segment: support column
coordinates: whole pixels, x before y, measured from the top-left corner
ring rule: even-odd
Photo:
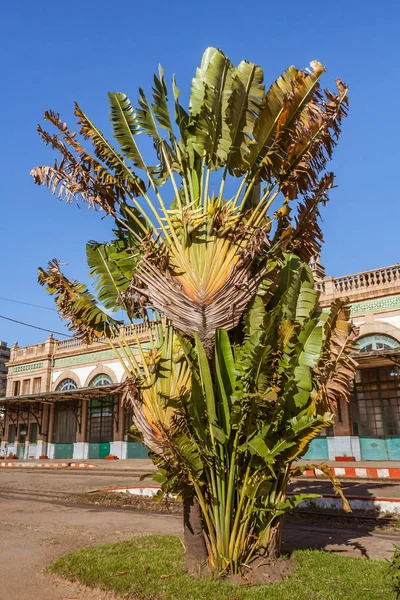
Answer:
[[[117,402],[119,403],[117,408],[118,414],[117,412],[118,416],[117,422],[115,419],[114,422],[114,441],[123,441],[124,439],[124,408],[121,401],[120,402],[120,398],[118,398]]]
[[[348,401],[347,403],[344,399],[340,399],[337,413],[335,417],[334,430],[335,436],[350,436],[352,432],[351,433],[350,412],[349,408],[350,406]],[[340,421],[338,420],[340,415]]]
[[[87,430],[88,408],[88,401],[84,399],[81,402],[81,412],[80,416],[81,428],[77,431],[76,442],[87,442]]]
[[[87,431],[88,429],[88,401],[82,398],[81,403],[81,412],[80,417],[81,429],[77,431],[76,440],[74,444],[73,454],[73,458],[78,460],[83,459],[87,459],[88,455]]]
[[[7,451],[8,442],[9,428],[9,420],[7,414],[6,414],[4,418],[5,419],[4,426],[4,434],[3,438],[1,442],[0,451],[0,456],[2,457],[6,457]]]
[[[49,458],[53,458],[54,454],[54,446],[51,442],[53,433],[54,421],[54,404],[43,404],[43,412],[41,428],[41,432],[38,436],[36,451],[36,457],[38,460],[40,456],[45,455]]]
[[[110,453],[113,454],[121,459],[127,458],[127,444],[124,440],[124,408],[121,401],[120,396],[115,402],[118,402],[117,413],[117,418],[114,422],[114,441],[110,445]]]
[[[335,420],[333,437],[328,437],[329,460],[335,460],[336,457],[353,457],[357,460],[360,460],[360,451],[358,438],[356,436],[352,436],[352,430],[350,414],[350,404],[341,398],[340,402]]]

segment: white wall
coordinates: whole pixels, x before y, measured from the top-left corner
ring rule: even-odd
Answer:
[[[65,373],[69,372],[74,374],[78,379],[80,387],[85,387],[86,380],[90,380],[90,374],[94,372],[99,367],[103,366],[109,368],[114,374],[116,382],[120,383],[124,377],[125,373],[124,369],[121,363],[118,361],[101,362],[86,366],[76,366],[66,367],[62,369],[53,370],[52,375],[52,385]]]
[[[334,437],[327,437],[328,445],[329,460],[335,460],[335,457],[340,456],[353,456],[357,461],[361,460],[361,454],[359,438],[355,436],[336,436]]]
[[[376,321],[386,323],[398,328],[399,328],[399,334],[400,332],[400,315],[397,315],[393,316],[389,316],[381,318],[377,318],[375,319]]]

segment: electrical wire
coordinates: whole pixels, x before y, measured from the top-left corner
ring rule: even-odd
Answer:
[[[33,307],[40,308],[52,311],[56,311],[57,309],[29,303],[12,299],[1,297],[0,296],[0,300],[16,303],[24,305]]]
[[[55,334],[70,338],[74,337],[74,336],[44,328],[34,325],[30,324],[14,319],[1,315],[0,314],[0,318],[19,324],[33,328]]]

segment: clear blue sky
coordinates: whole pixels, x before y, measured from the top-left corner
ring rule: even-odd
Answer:
[[[331,195],[331,202],[324,212],[325,245],[322,258],[328,274],[338,275],[400,262],[398,227],[400,215],[400,194],[398,190],[400,123],[398,116],[400,91],[399,65],[399,30],[400,8],[395,0],[334,2],[300,1],[246,3],[232,0],[194,2],[179,0],[143,2],[111,2],[103,0],[71,0],[66,3],[20,0],[2,4],[1,65],[1,201],[0,223],[1,261],[0,296],[51,307],[52,301],[37,283],[37,267],[55,256],[68,264],[67,274],[86,281],[85,242],[90,239],[103,241],[109,238],[110,223],[94,213],[58,202],[47,190],[33,185],[29,172],[37,164],[50,164],[55,155],[40,142],[35,129],[45,109],[54,108],[73,126],[73,100],[78,100],[81,106],[104,131],[108,129],[107,91],[123,91],[136,102],[138,85],[148,89],[160,61],[168,78],[175,72],[180,89],[187,91],[203,50],[210,45],[218,46],[235,62],[245,59],[258,62],[264,69],[266,83],[270,83],[288,66],[306,67],[313,58],[327,66],[325,82],[330,87],[337,76],[350,85],[351,112],[343,127],[343,136],[332,164],[339,187]],[[0,300],[0,314],[59,331],[66,331],[57,313]],[[25,345],[42,341],[47,334],[0,320],[0,339]]]

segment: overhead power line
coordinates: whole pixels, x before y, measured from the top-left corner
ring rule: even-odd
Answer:
[[[52,333],[66,337],[72,338],[73,336],[63,333],[44,328],[34,325],[30,324],[14,319],[1,315],[0,314],[0,318],[16,323],[22,325],[33,328],[51,333]]]
[[[56,311],[57,309],[40,305],[29,303],[12,299],[1,297],[0,296],[0,300],[16,303],[24,305],[33,307],[40,308],[52,311]]]

